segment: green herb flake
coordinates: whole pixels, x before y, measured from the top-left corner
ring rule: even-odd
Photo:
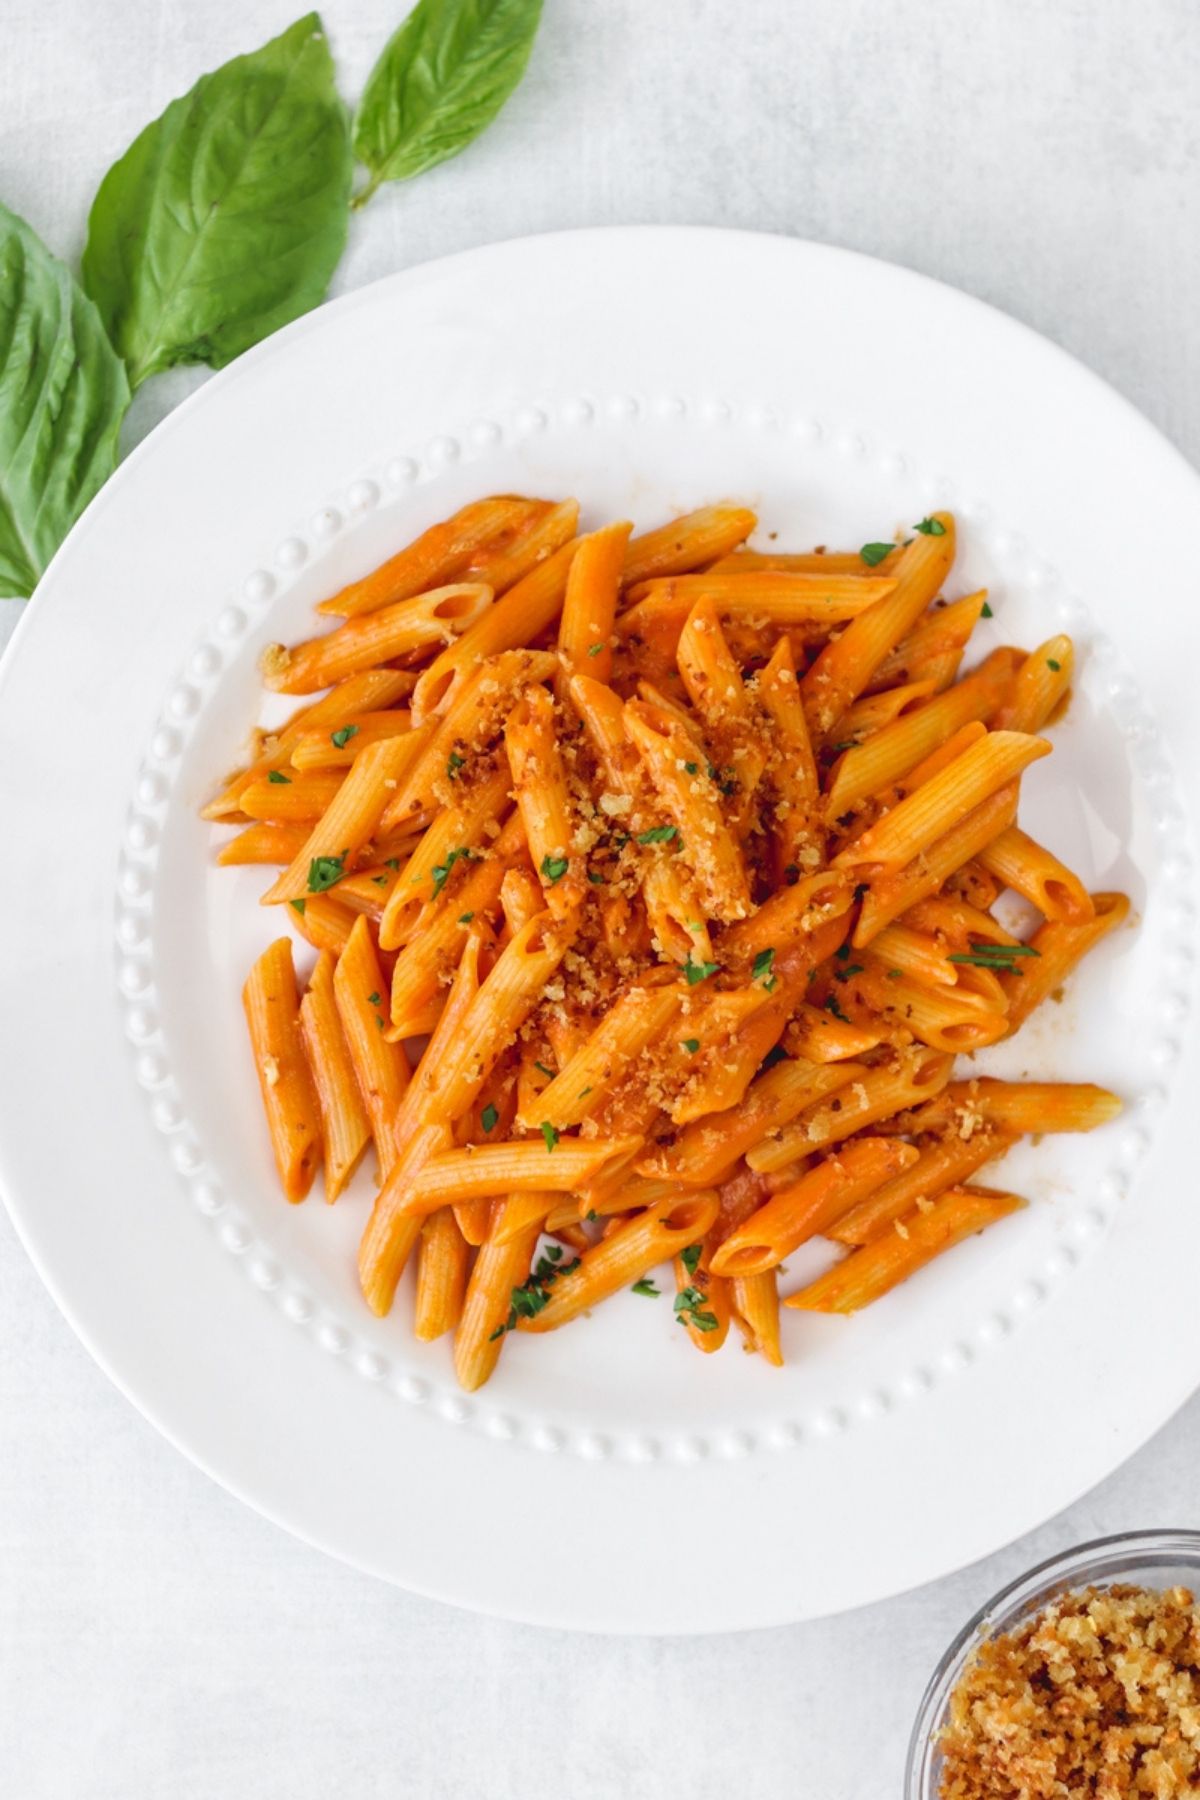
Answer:
[[[454,780],[459,772],[465,764],[466,759],[460,753],[452,751],[448,757],[447,766],[447,773],[450,780]]]
[[[567,873],[569,866],[569,858],[547,854],[542,860],[540,871],[543,878],[553,887]]]
[[[587,874],[587,878],[590,884],[595,885],[606,885],[606,877],[601,873],[590,869]]]
[[[360,727],[353,725],[346,725],[330,733],[331,743],[339,750],[346,747],[352,737],[358,734]]]
[[[432,897],[436,899],[442,891],[455,864],[460,860],[479,860],[478,853],[467,847],[456,847],[448,853],[445,863],[435,865],[432,871],[433,881]]]
[[[684,767],[686,774],[694,776],[699,772],[699,763],[692,761],[685,761]]]
[[[903,971],[898,968],[889,968],[886,972],[886,978],[895,981],[903,978]]]
[[[945,535],[945,526],[935,517],[929,516],[916,523],[914,529],[923,535],[934,537],[940,537]]]
[[[467,925],[472,922],[475,916],[474,911],[467,911],[460,915],[457,922],[461,925]]]
[[[762,980],[767,992],[772,992],[777,980],[771,973],[776,953],[775,947],[768,947],[757,953],[751,971],[752,980]]]
[[[562,1252],[561,1246],[551,1244],[540,1258],[527,1283],[511,1289],[509,1314],[506,1321],[490,1334],[490,1341],[494,1341],[515,1328],[520,1318],[534,1318],[547,1304],[550,1297],[550,1289],[557,1279],[568,1274],[580,1266],[580,1258],[576,1257],[568,1262],[561,1262]]]
[[[697,1038],[689,1038],[681,1041],[681,1046],[688,1054],[693,1055],[700,1049],[700,1040]]]
[[[697,1243],[684,1247],[680,1253],[680,1260],[689,1276],[694,1275],[702,1254],[702,1246]]]
[[[491,1132],[497,1123],[499,1116],[498,1109],[490,1103],[483,1108],[481,1115],[481,1122],[483,1130],[487,1133]]]
[[[278,770],[273,769],[268,772],[267,778],[269,783],[276,785],[291,785],[291,777]]]
[[[718,972],[720,965],[716,962],[694,962],[690,952],[683,966],[685,975],[689,986],[694,986]]]
[[[989,603],[985,599],[980,616],[985,619],[990,619],[994,617],[994,612]]]
[[[685,1326],[689,1325],[705,1333],[718,1329],[719,1323],[714,1313],[706,1310],[707,1296],[700,1288],[689,1285],[676,1295],[673,1310],[678,1322]]]
[[[599,656],[607,646],[603,640],[590,646],[587,651],[587,657],[592,658]]]
[[[644,846],[670,842],[678,836],[677,827],[672,825],[653,828],[639,834],[636,841],[639,845]]]
[[[844,1023],[850,1024],[852,1022],[840,1008],[834,995],[830,993],[822,1004],[824,1009],[830,1012],[832,1016]]]
[[[290,900],[289,904],[294,908],[299,915],[303,916],[306,908],[307,903],[304,898]]]
[[[859,553],[862,561],[869,567],[876,567],[886,559],[896,548],[894,543],[873,542],[862,545]]]
[[[324,856],[311,859],[307,879],[307,884],[310,892],[319,893],[332,887],[346,876],[345,863],[349,851],[344,851],[338,856]]]
[[[1055,659],[1047,658],[1046,665],[1051,671],[1056,673],[1061,671],[1061,663]]]
[[[398,872],[400,868],[400,862],[398,858],[394,857],[385,858],[385,866],[394,871]]]
[[[659,1297],[661,1291],[650,1277],[643,1277],[633,1284],[631,1291],[635,1294],[647,1297]]]
[[[540,1061],[535,1061],[534,1066],[537,1070],[550,1079],[554,1079],[555,1072]]]
[[[540,1127],[548,1152],[553,1152],[559,1141],[559,1132],[547,1121],[543,1121]]]
[[[381,998],[380,993],[376,991],[367,996],[368,1004],[374,1006],[379,1006]]]
[[[864,965],[853,963],[835,972],[835,978],[841,982],[846,982],[856,975],[864,972]]]
[[[383,887],[387,887],[389,883],[388,877],[384,873],[370,877],[373,884]]]

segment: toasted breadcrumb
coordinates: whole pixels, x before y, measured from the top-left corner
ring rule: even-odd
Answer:
[[[1200,1792],[1200,1614],[1191,1591],[1181,1586],[1161,1591],[1120,1585],[1063,1594],[1011,1631],[980,1645],[951,1697],[949,1719],[941,1737],[940,1800],[1060,1800],[1087,1795],[1095,1800],[1172,1799]]]

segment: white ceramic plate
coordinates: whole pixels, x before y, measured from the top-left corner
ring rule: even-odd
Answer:
[[[1200,1381],[1192,1000],[1195,865],[1188,817],[1197,768],[1197,478],[1127,405],[1059,352],[985,307],[898,269],[785,239],[657,229],[561,235],[489,248],[393,278],[306,318],[212,381],[128,460],[56,558],[4,664],[0,700],[5,875],[0,936],[0,1174],[18,1228],[65,1314],[117,1383],[186,1453],[264,1513],[339,1556],[417,1590],[517,1618],[598,1629],[678,1631],[763,1625],[850,1607],[938,1575],[993,1549],[1062,1507],[1144,1441]],[[306,634],[315,602],[470,496],[511,488],[583,499],[585,522],[629,514],[641,525],[720,496],[750,501],[783,547],[884,538],[938,504],[957,509],[965,548],[953,591],[986,581],[997,613],[986,640],[1029,644],[1066,627],[1081,644],[1082,678],[1055,756],[1029,773],[1023,817],[1095,885],[1131,891],[1141,925],[1106,943],[1066,999],[988,1062],[1008,1073],[1099,1079],[1127,1096],[1125,1120],[1089,1138],[1057,1138],[1011,1156],[1005,1176],[1035,1204],[853,1322],[788,1315],[783,1372],[737,1352],[701,1360],[661,1304],[626,1296],[553,1338],[510,1340],[497,1379],[472,1398],[455,1391],[447,1348],[411,1340],[404,1294],[389,1321],[372,1319],[355,1294],[352,1256],[370,1193],[290,1209],[277,1198],[240,1015],[240,981],[277,923],[257,908],[258,876],[215,873],[196,807],[236,756],[260,697],[254,662],[264,642]]]

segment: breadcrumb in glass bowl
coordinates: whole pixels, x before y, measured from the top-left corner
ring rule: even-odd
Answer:
[[[905,1800],[1046,1800],[1069,1793],[1101,1800],[1146,1796],[1161,1800],[1200,1792],[1200,1531],[1160,1530],[1097,1539],[1046,1561],[1008,1585],[981,1609],[951,1644],[930,1680],[915,1722],[907,1761]]]

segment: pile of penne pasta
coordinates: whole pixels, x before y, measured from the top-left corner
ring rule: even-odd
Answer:
[[[745,508],[712,506],[636,537],[626,521],[578,534],[578,505],[500,495],[469,505],[317,608],[335,628],[262,658],[267,688],[309,698],[282,729],[264,735],[204,816],[235,828],[218,861],[278,867],[264,898],[317,954],[300,994],[289,935],[278,936],[251,970],[243,997],[267,1121],[285,1196],[301,1201],[321,1164],[331,1202],[373,1144],[380,1182],[358,1255],[365,1300],[385,1315],[409,1260],[416,1267],[415,1332],[424,1340],[452,1331],[458,1380],[474,1389],[491,1375],[510,1331],[548,1332],[625,1288],[654,1301],[669,1263],[675,1291],[660,1302],[701,1352],[718,1350],[735,1322],[748,1348],[780,1363],[780,1264],[817,1235],[846,1252],[783,1305],[850,1314],[1024,1202],[973,1179],[1024,1134],[1090,1129],[1120,1110],[1115,1096],[1093,1086],[953,1078],[956,1058],[1009,1036],[1129,910],[1122,894],[1089,893],[1075,874],[1016,824],[1022,772],[1052,749],[1040,732],[1067,703],[1074,652],[1062,635],[1028,653],[1003,646],[959,672],[986,594],[941,599],[956,554],[953,517],[934,513],[902,540],[847,553],[763,554],[743,547],[757,521]],[[1034,905],[1042,921],[1023,942],[991,910],[1006,888]]]

